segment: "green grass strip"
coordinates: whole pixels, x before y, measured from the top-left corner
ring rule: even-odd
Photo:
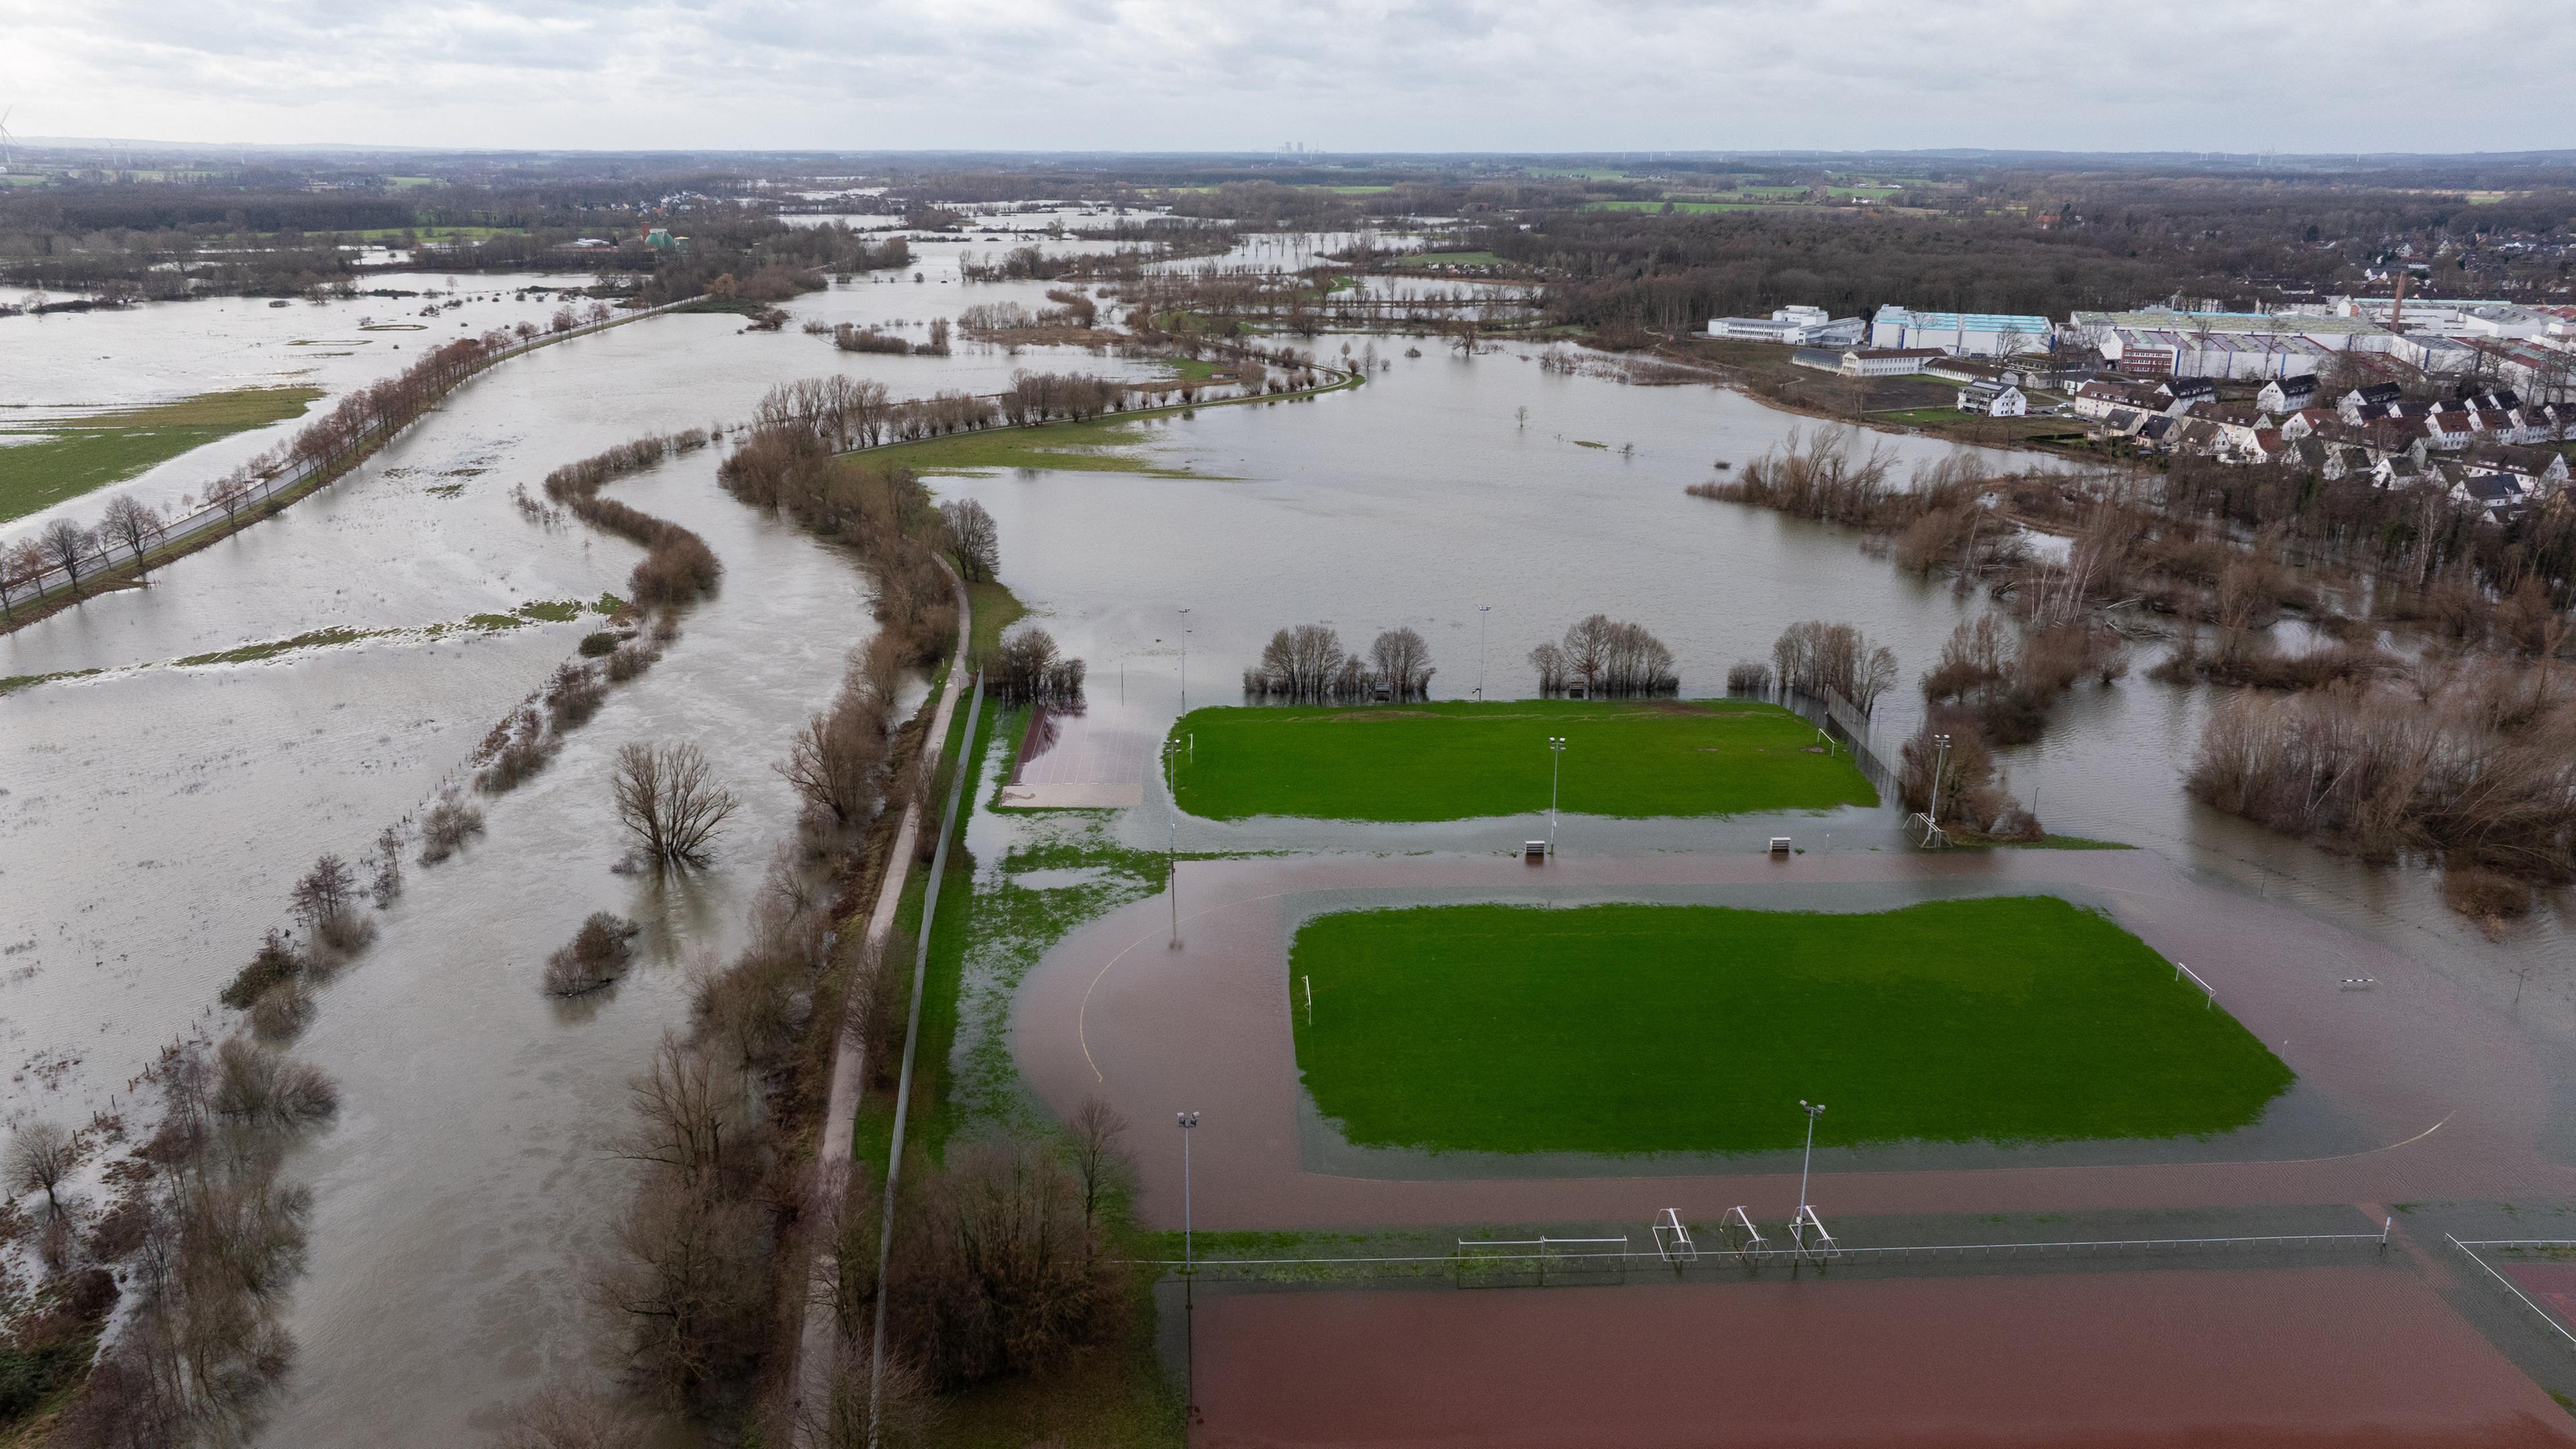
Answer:
[[[1985,1141],[2009,1144],[2208,1135],[2250,1125],[2294,1079],[2288,1068],[2153,950],[2103,916],[2049,896],[1934,902],[1876,914],[1820,914],[1638,904],[1559,909],[1479,905],[1342,913],[1310,920],[1293,942],[1288,985],[1300,1072],[1320,1109],[1360,1145],[1513,1153],[1745,1152],[1797,1148],[1805,1126],[1799,1099],[1827,1102],[1818,1145]],[[1305,978],[1312,979],[1314,1024],[1304,1010]]]
[[[1876,806],[1877,793],[1844,753],[1819,747],[1815,727],[1788,710],[1764,702],[1726,701],[1455,701],[1395,706],[1220,707],[1194,710],[1173,728],[1187,744],[1178,780],[1181,807],[1204,818],[1241,819],[1264,815],[1394,822],[1455,820],[1544,812],[1550,800],[1550,736],[1566,738],[1559,795],[1564,812],[1626,818],[1706,816]]]

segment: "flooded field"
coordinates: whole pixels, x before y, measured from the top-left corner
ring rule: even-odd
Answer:
[[[265,524],[0,641],[0,676],[102,671],[0,697],[0,1034],[15,1108],[75,1121],[104,1106],[173,1037],[224,1029],[213,997],[284,911],[290,881],[324,850],[351,856],[458,772],[481,735],[573,651],[580,622],[426,635],[428,627],[621,588],[633,546],[514,505],[550,469],[642,433],[741,423],[772,383],[836,371],[883,381],[897,397],[998,388],[1017,367],[1157,377],[1150,360],[962,345],[948,358],[848,354],[798,329],[809,320],[915,330],[980,301],[1041,305],[1048,283],[963,284],[957,259],[1047,224],[1023,214],[917,249],[915,266],[797,299],[783,333],[750,334],[730,315],[661,316],[516,359],[473,383],[355,473]],[[659,668],[622,688],[536,780],[487,806],[489,833],[445,866],[415,870],[373,948],[327,990],[301,1049],[342,1083],[342,1116],[298,1164],[317,1192],[312,1263],[292,1310],[303,1355],[269,1443],[354,1442],[398,1421],[406,1444],[469,1444],[546,1375],[593,1361],[580,1286],[622,1199],[624,1169],[601,1154],[631,1074],[686,1011],[690,971],[725,956],[794,802],[768,766],[870,632],[865,580],[842,556],[722,495],[711,450],[611,485],[609,494],[702,533],[728,571]],[[1408,624],[1432,641],[1435,698],[1528,694],[1527,649],[1595,610],[1644,623],[1674,648],[1685,694],[1707,694],[1793,622],[1848,620],[1897,651],[1904,671],[1876,726],[1889,749],[1919,718],[1913,680],[1981,601],[1899,573],[1844,532],[1684,496],[1683,487],[1760,456],[1805,422],[1708,387],[1652,388],[1544,371],[1520,344],[1465,357],[1435,339],[1324,336],[1319,354],[1384,359],[1367,386],[1300,403],[1208,408],[1148,424],[1144,451],[1181,476],[1028,470],[936,480],[941,496],[981,500],[1000,521],[1002,576],[1089,671],[1095,709],[1033,785],[1116,788],[1112,839],[1159,850],[1170,836],[1150,752],[1186,702],[1234,702],[1240,673],[1279,626],[1324,621],[1351,643]],[[2301,1428],[2393,1443],[2520,1442],[2549,1403],[2403,1272],[2337,1268],[2272,1280],[2152,1273],[2119,1288],[2134,1322],[2067,1328],[2065,1391],[1997,1411],[1967,1340],[1909,1364],[1907,1327],[2080,1313],[2079,1279],[2013,1283],[2025,1307],[1986,1301],[1987,1284],[1866,1284],[1813,1305],[1770,1285],[1544,1298],[1381,1294],[1246,1296],[1199,1307],[1209,1442],[1571,1442],[1544,1410],[1472,1386],[1551,1382],[1488,1338],[1623,1345],[1582,1359],[1636,1443],[1720,1408],[1678,1356],[1717,1324],[1776,1324],[1747,1421],[1782,1442],[1962,1442],[1981,1414],[2029,1440],[2076,1433],[2069,1395],[2161,1343],[2138,1324],[2189,1318],[2216,1326],[2159,1371],[2209,1379],[2203,1401],[2144,1405],[2135,1444]],[[2148,683],[2140,670],[2060,704],[2045,743],[2007,754],[2013,786],[2051,826],[2153,851],[2120,875],[2143,917],[2184,932],[2198,891],[2228,898],[2274,940],[2329,926],[2391,979],[2421,972],[2425,1012],[2415,1068],[2377,1096],[2298,1040],[2286,1055],[2342,1092],[2311,1135],[2326,1153],[2379,1148],[2424,1125],[2445,1050],[2476,1056],[2484,1112],[2442,1146],[2463,1192],[2561,1187],[2552,1073],[2573,1026],[2563,915],[2489,943],[2444,910],[2429,877],[2342,861],[2195,809],[2178,788],[2213,694]],[[352,330],[391,302],[228,301],[0,322],[0,392],[59,406],[119,403],[289,377],[340,391],[391,371],[427,333]],[[616,874],[605,762],[630,739],[697,739],[745,801],[711,871],[667,892]],[[1245,1101],[1279,1140],[1236,1144],[1256,1166],[1198,1206],[1231,1227],[1475,1218],[1495,1200],[1363,1171],[1299,1198],[1300,1131],[1287,1095]],[[1468,876],[1525,836],[1516,818],[1427,827],[1182,820],[1186,852],[1425,852]],[[593,909],[645,921],[648,964],[605,1000],[567,1011],[536,991],[537,963]],[[1780,822],[1612,826],[1568,801],[1567,853],[1707,859]],[[1826,1344],[1863,1344],[1889,1399],[1925,1389],[1928,1418],[1870,1418],[1867,1394],[1799,1430]],[[2354,1360],[2440,1364],[2427,1382],[2380,1380],[2266,1336],[2262,1305],[2290,1296],[2306,1323],[2374,1322]],[[1891,808],[1787,823],[1811,850],[1906,874]],[[276,440],[262,432],[183,457],[124,487],[174,496]],[[254,663],[176,666],[173,660],[332,627],[389,633]],[[1292,267],[1353,237],[1253,238],[1223,262]],[[2398,1176],[2363,1170],[2260,1187],[2277,1201],[2387,1189]],[[505,299],[441,314],[440,328],[513,322],[508,278],[461,278],[461,290]],[[1078,1085],[1073,1050],[1056,1041],[1028,1064],[1050,1102]],[[2247,1417],[2263,1383],[2308,1373],[2313,1387],[2278,1418]],[[1191,1060],[1171,1052],[1131,1105],[1153,1121]],[[972,844],[986,860],[1021,826],[983,811]],[[1885,439],[1909,466],[1949,451],[1925,438]],[[1148,1171],[1150,1215],[1168,1221],[1169,1173]],[[1406,1407],[1403,1342],[1432,1392]],[[1150,1057],[1150,1012],[1113,1029]],[[1207,1039],[1264,1028],[1246,1005]]]

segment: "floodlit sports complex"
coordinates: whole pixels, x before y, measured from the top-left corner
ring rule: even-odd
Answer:
[[[2486,999],[2393,948],[2133,849],[1914,850],[1872,764],[1784,708],[1724,701],[1197,709],[1171,727],[1139,819],[1171,809],[1172,886],[1071,931],[1019,983],[1008,1043],[1022,1079],[1059,1114],[1098,1096],[1136,1125],[1145,1218],[1173,1231],[1163,1304],[1183,1325],[1204,1443],[1338,1442],[1423,1430],[1422,1442],[1557,1443],[1695,1413],[1726,1416],[1757,1443],[2568,1443],[2571,1422],[2550,1395],[2576,1392],[2576,1339],[2557,1315],[2548,1244],[2576,1224],[2515,1222],[2512,1195],[2576,1179],[2558,1160],[2553,1050]],[[2354,1371],[2350,1349],[2443,1367],[2434,1376]],[[1302,1344],[1303,1388],[1270,1371],[1287,1343]],[[2125,1364],[2139,1392],[2073,1393]],[[2308,1411],[2272,1391],[2286,1379],[2317,1388]],[[1700,1373],[1712,1353],[1748,1372]]]

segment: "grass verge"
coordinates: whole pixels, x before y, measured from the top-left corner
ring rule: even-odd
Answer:
[[[1815,727],[1786,709],[1754,701],[1458,701],[1392,706],[1215,707],[1192,711],[1173,728],[1187,746],[1179,773],[1180,804],[1190,813],[1223,820],[1269,815],[1377,821],[1443,821],[1545,811],[1550,793],[1550,737],[1566,738],[1558,797],[1565,812],[1627,818],[1719,815],[1877,805],[1877,793],[1846,755],[1817,746]]]
[[[1300,1073],[1320,1108],[1357,1145],[1497,1152],[1744,1152],[1797,1148],[1805,1125],[1800,1098],[1829,1102],[1817,1141],[1837,1146],[1909,1141],[2022,1143],[2208,1135],[2248,1125],[2294,1080],[2289,1069],[2150,948],[2103,916],[2049,896],[1934,902],[1875,914],[1820,914],[1635,904],[1555,910],[1485,904],[1339,913],[1309,921],[1292,945],[1290,977],[1312,979],[1315,1023],[1293,1017]]]

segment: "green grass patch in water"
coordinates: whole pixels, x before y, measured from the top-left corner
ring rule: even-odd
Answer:
[[[1642,818],[1822,810],[1879,803],[1876,792],[1846,754],[1817,747],[1815,726],[1784,708],[1754,701],[1580,701],[1540,700],[1348,706],[1217,707],[1194,710],[1173,728],[1187,747],[1177,778],[1181,808],[1199,816],[1231,820],[1266,815],[1370,821],[1444,821],[1544,812],[1551,796],[1550,736],[1566,738],[1556,796],[1566,813]]]
[[[1690,906],[1608,905],[1566,909],[1473,905],[1337,913],[1308,921],[1291,947],[1290,982],[1311,978],[1315,1013],[1291,1017],[1300,1072],[1321,1111],[1359,1145],[1495,1152],[1745,1152],[1796,1149],[1806,1125],[1799,1099],[1827,1102],[1817,1141],[1834,1147],[1911,1141],[2023,1143],[2206,1136],[2250,1125],[2293,1081],[2291,1070],[2152,949],[2102,915],[2049,896],[1935,902],[1872,914],[1823,914]]]

